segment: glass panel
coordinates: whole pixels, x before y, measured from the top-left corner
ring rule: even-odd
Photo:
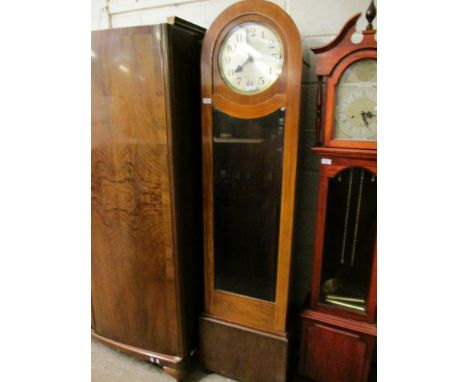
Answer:
[[[329,181],[326,225],[321,280],[321,287],[320,302],[356,312],[365,313],[371,274],[376,233],[377,201],[377,180],[375,175],[363,168],[352,168],[342,171]]]
[[[336,90],[336,102],[334,128],[334,139],[354,140],[365,141],[377,141],[377,61],[373,59],[366,59],[355,62],[346,69],[341,77]]]
[[[285,110],[278,110],[270,115],[256,119],[241,119],[232,117],[215,109],[213,114],[214,218],[214,276],[215,288],[252,297],[271,301],[275,299],[280,207],[281,203],[281,192],[284,126]]]

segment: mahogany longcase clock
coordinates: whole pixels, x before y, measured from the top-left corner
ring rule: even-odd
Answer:
[[[351,41],[360,13],[352,17],[333,41],[325,46],[312,49],[316,56],[316,71],[319,80],[317,99],[316,137],[317,145],[312,149],[321,159],[317,218],[310,305],[302,314],[302,338],[299,371],[302,376],[318,382],[363,382],[368,380],[370,362],[376,339],[376,246],[377,140],[377,115],[376,102],[377,80],[377,45],[372,24],[376,11],[372,2],[366,14],[369,23],[359,44]],[[324,107],[324,114],[322,119],[322,103]]]
[[[202,86],[203,179],[205,286],[205,310],[200,320],[201,360],[206,369],[243,381],[285,381],[288,343],[286,328],[296,170],[301,69],[301,40],[297,29],[288,14],[275,4],[260,0],[248,0],[231,5],[213,22],[204,39],[201,62]]]

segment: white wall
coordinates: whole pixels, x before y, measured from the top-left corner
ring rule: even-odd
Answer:
[[[105,16],[99,17],[100,13],[107,13],[106,6],[112,17],[112,28],[159,23],[164,21],[166,17],[176,15],[207,28],[218,14],[224,9],[238,0],[92,0],[93,17],[92,30],[105,29],[109,27]],[[305,36],[326,35],[335,34],[346,19],[357,12],[364,11],[368,5],[369,0],[269,0],[280,6],[288,12],[297,24],[301,33]],[[313,22],[314,14],[321,22]],[[364,20],[361,20],[360,28],[364,25]]]
[[[313,55],[309,47],[323,45],[332,40],[350,17],[359,12],[363,13],[357,24],[358,30],[362,30],[366,24],[364,14],[371,0],[270,0],[287,11],[296,24],[302,37],[304,62],[303,69],[301,99],[300,145],[297,186],[294,249],[292,271],[292,302],[298,310],[309,290],[311,262],[312,258],[318,176],[318,162],[308,149],[314,145],[314,123],[316,84]],[[186,20],[207,28],[222,11],[238,0],[92,0],[92,26],[93,30],[155,24],[165,22],[168,16],[177,16]]]
[[[238,0],[92,0],[92,30],[154,24],[164,22],[168,16],[177,16],[204,27],[208,28],[217,15],[230,5]],[[365,12],[370,0],[269,0],[280,6],[288,12],[296,23],[303,39],[308,44],[318,44],[329,41],[336,34],[347,19],[358,12]],[[366,23],[363,16],[358,23],[358,29],[363,29]]]

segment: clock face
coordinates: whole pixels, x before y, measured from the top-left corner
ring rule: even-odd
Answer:
[[[377,141],[377,60],[365,59],[352,64],[343,74],[337,87],[336,92],[335,118],[334,125],[334,139],[368,141]]]
[[[275,82],[282,72],[284,61],[284,52],[281,40],[277,33],[264,24],[253,22],[244,22],[233,28],[227,35],[221,45],[218,58],[220,71],[223,79],[228,86],[235,91],[242,94],[251,95],[257,94],[267,89]]]

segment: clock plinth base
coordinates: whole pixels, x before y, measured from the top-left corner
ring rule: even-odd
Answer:
[[[306,309],[301,315],[302,323],[301,345],[299,367],[299,375],[315,382],[367,382],[369,378],[370,363],[376,340],[376,325],[357,321]]]
[[[280,336],[250,329],[202,315],[200,319],[200,358],[204,368],[230,378],[246,382],[285,382],[287,378],[288,339],[286,335]]]

